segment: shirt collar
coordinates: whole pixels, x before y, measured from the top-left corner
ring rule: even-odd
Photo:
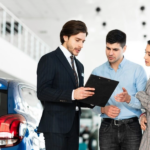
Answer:
[[[59,47],[65,56],[66,58],[70,58],[71,55],[72,57],[72,54],[62,45],[59,46]]]
[[[123,55],[123,60],[122,61],[119,65],[118,69],[122,68],[124,65],[126,61],[126,59]],[[113,69],[110,64],[108,60],[107,62],[107,66],[111,69]]]

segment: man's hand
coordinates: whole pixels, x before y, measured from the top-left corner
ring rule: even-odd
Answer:
[[[130,103],[131,99],[131,96],[130,96],[125,88],[121,88],[123,89],[123,92],[119,94],[118,94],[114,97],[117,102],[123,102]]]
[[[142,115],[140,119],[141,130],[142,129],[144,132],[146,129],[146,127],[147,119],[145,115]]]
[[[102,108],[103,112],[101,113],[104,113],[111,118],[115,118],[119,115],[120,111],[121,110],[117,107],[113,105],[108,105],[110,106],[106,106]]]
[[[74,90],[74,98],[77,100],[81,100],[94,95],[95,88],[83,87],[79,87],[81,88],[76,88],[78,89]],[[94,92],[91,92],[92,91]]]

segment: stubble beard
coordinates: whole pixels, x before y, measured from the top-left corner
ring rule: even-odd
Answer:
[[[118,60],[119,62],[119,58],[112,61],[109,61],[110,64],[115,64]],[[109,59],[108,58],[108,60],[109,60]]]
[[[111,62],[110,60],[109,62],[110,64],[114,64],[118,62],[118,60],[119,62],[121,58],[119,58],[115,59],[115,60]]]
[[[68,43],[67,47],[68,51],[73,55],[74,55],[73,52],[73,48],[71,46],[70,47]]]

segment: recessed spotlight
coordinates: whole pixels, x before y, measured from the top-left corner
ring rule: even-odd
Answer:
[[[142,25],[145,26],[146,24],[145,20],[144,22],[143,20]]]
[[[103,26],[105,27],[107,24],[106,22],[103,22],[102,25]]]
[[[98,8],[97,6],[96,11],[98,14],[101,10],[101,8],[99,7]]]
[[[146,10],[145,9],[145,6],[141,6],[140,9],[142,11]]]

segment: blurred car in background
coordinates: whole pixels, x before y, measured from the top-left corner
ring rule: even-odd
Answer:
[[[43,108],[41,101],[38,100],[36,95],[36,91],[35,87],[23,82],[15,80],[12,80],[0,78],[0,149],[3,150],[7,149],[8,150],[45,150],[45,144],[43,136],[43,134],[38,134],[37,131],[37,127],[39,123],[42,114]]]

